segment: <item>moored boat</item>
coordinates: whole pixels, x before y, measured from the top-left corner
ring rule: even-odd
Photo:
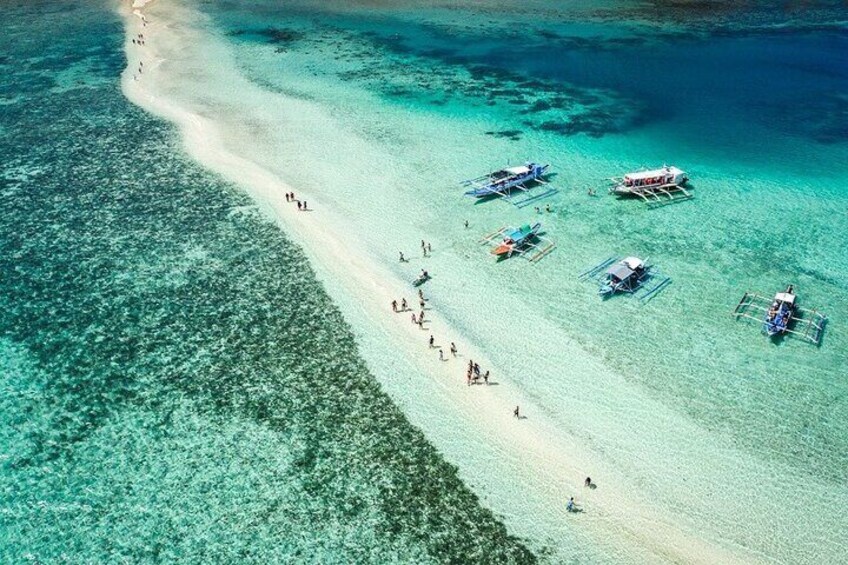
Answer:
[[[674,166],[664,166],[657,169],[629,173],[618,179],[613,179],[614,183],[609,191],[621,195],[639,195],[664,190],[670,188],[678,189],[688,182],[688,175],[680,169]]]
[[[796,298],[793,285],[789,285],[785,291],[776,293],[770,308],[767,311],[764,319],[763,330],[771,337],[786,333],[793,318],[796,306],[795,303]]]
[[[531,226],[530,224],[525,224],[517,229],[505,233],[502,242],[496,247],[491,250],[492,254],[500,256],[506,255],[511,256],[514,251],[520,249],[533,240],[533,239],[539,232],[541,228],[541,223],[537,222]]]
[[[638,288],[647,274],[647,270],[644,261],[636,257],[630,257],[625,258],[608,268],[601,279],[598,291],[599,295],[606,297],[620,291],[628,292],[632,292]]]
[[[540,181],[550,165],[528,162],[524,165],[501,169],[463,183],[472,188],[464,193],[465,195],[480,198],[496,195],[508,195],[513,188],[521,188],[526,190],[523,183],[534,181]]]
[[[825,315],[816,309],[806,309],[798,306],[794,286],[790,284],[785,291],[776,293],[771,300],[765,296],[752,292],[746,292],[731,313],[737,318],[745,318],[757,321],[761,324],[762,331],[770,337],[785,336],[797,336],[817,345],[821,343],[822,336],[827,319]]]

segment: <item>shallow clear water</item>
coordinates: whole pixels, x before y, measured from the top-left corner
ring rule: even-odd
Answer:
[[[846,522],[848,451],[848,383],[845,379],[848,299],[844,286],[846,215],[848,43],[838,7],[789,17],[766,9],[686,17],[686,13],[616,8],[560,11],[541,1],[546,17],[533,19],[531,9],[507,4],[496,10],[471,4],[449,8],[299,5],[211,3],[200,6],[212,19],[195,24],[208,39],[215,80],[207,80],[191,57],[163,64],[165,93],[222,124],[233,150],[249,147],[250,157],[338,214],[362,245],[354,251],[383,263],[407,279],[421,266],[394,263],[399,248],[413,254],[422,236],[441,251],[426,264],[437,276],[431,288],[434,304],[543,410],[629,478],[651,504],[718,539],[767,559],[836,562],[846,549],[836,534]],[[475,242],[478,236],[501,225],[523,223],[536,214],[497,202],[475,203],[463,198],[455,181],[528,157],[554,162],[559,193],[541,219],[559,249],[535,266],[516,260],[496,264]],[[803,305],[823,310],[830,318],[820,348],[792,339],[769,342],[754,323],[734,322],[729,314],[746,289],[771,294],[794,282]],[[574,279],[582,269],[609,255],[648,255],[674,283],[648,305],[622,297],[599,303],[593,288]],[[652,210],[638,202],[585,194],[608,177],[666,161],[690,171],[694,200]],[[449,458],[473,476],[473,447],[455,447],[459,433],[425,421],[432,404],[382,375],[384,385]],[[365,325],[357,323],[369,365],[389,367],[393,355]],[[334,294],[349,319],[358,322],[357,306]],[[787,512],[787,495],[802,485],[804,500]],[[533,330],[503,346],[503,338],[529,326]]]
[[[381,210],[383,206],[414,209],[428,229],[452,241],[465,217],[481,228],[534,215],[531,208],[519,213],[497,202],[475,205],[459,197],[449,181],[469,176],[505,159],[541,155],[557,165],[555,213],[541,218],[564,249],[534,271],[513,264],[489,267],[483,254],[471,264],[494,277],[526,276],[535,290],[521,300],[534,302],[578,339],[599,347],[628,376],[755,450],[762,449],[814,473],[844,480],[848,463],[848,429],[832,410],[845,414],[843,366],[847,333],[839,322],[847,305],[840,272],[848,257],[841,242],[848,227],[844,181],[848,168],[848,133],[844,93],[848,87],[848,37],[840,27],[817,29],[691,31],[679,25],[662,33],[623,22],[532,23],[530,38],[520,41],[472,8],[456,10],[451,25],[438,21],[439,12],[384,13],[366,8],[327,16],[321,9],[246,11],[223,5],[223,11],[211,10],[230,39],[243,72],[261,87],[328,105],[331,114],[365,144],[392,146],[397,160],[365,163],[351,172],[352,155],[337,171],[294,167],[309,149],[268,156],[297,187],[307,184],[353,210],[357,196]],[[594,258],[628,251],[650,256],[676,281],[664,297],[643,308],[618,299],[602,305],[608,316],[576,316],[572,309],[597,309],[591,290],[573,284],[573,275]],[[832,320],[820,349],[789,339],[773,345],[759,336],[757,327],[733,323],[727,315],[746,289],[772,292],[795,281],[805,304],[825,310]],[[695,200],[653,211],[636,202],[586,198],[585,188],[602,185],[602,179],[636,167],[668,161],[692,172]],[[391,176],[414,168],[419,174],[375,201],[360,178],[384,165]],[[755,410],[739,409],[740,393],[762,397]],[[828,407],[820,426],[810,422],[810,406]],[[633,351],[638,351],[639,370],[626,370]],[[438,140],[426,128],[425,122],[438,122]],[[789,395],[775,380],[799,390]],[[801,431],[818,439],[798,442]],[[619,331],[623,315],[632,331]],[[338,187],[342,175],[356,179]],[[609,42],[609,35],[631,38]],[[690,355],[673,355],[683,347]]]
[[[243,194],[187,159],[173,127],[133,107],[120,92],[118,77],[124,67],[123,24],[109,6],[96,2],[38,2],[2,7],[0,118],[0,332],[0,562],[75,562],[532,562],[535,558],[460,481],[457,474],[389,400],[360,359],[352,332],[318,283],[303,254]]]

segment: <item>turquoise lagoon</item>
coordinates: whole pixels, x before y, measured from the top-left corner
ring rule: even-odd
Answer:
[[[434,274],[429,300],[455,337],[489,358],[496,376],[522,395],[531,422],[538,416],[582,449],[581,476],[550,476],[535,482],[518,452],[503,452],[498,429],[471,429],[443,390],[462,383],[431,385],[426,369],[408,357],[327,265],[312,264],[333,302],[327,300],[299,249],[256,213],[253,203],[182,157],[172,130],[119,100],[115,79],[121,62],[115,21],[98,41],[77,36],[91,13],[79,7],[67,35],[50,59],[36,45],[8,47],[4,70],[21,76],[4,94],[3,133],[10,140],[3,192],[21,207],[6,207],[5,244],[10,251],[4,254],[7,401],[6,467],[16,487],[5,492],[8,545],[15,555],[55,556],[71,547],[86,556],[224,556],[329,561],[529,561],[528,547],[553,562],[706,561],[711,553],[671,551],[628,530],[640,508],[742,561],[839,563],[848,550],[840,534],[848,525],[848,349],[845,235],[848,231],[848,40],[839,3],[794,11],[781,5],[728,9],[661,3],[583,7],[551,2],[429,4],[224,2],[156,3],[144,8],[147,18],[193,40],[158,63],[156,94],[219,124],[227,149],[260,165],[333,216],[354,245],[347,251],[408,281],[424,265]],[[729,314],[744,291],[774,292],[793,282],[803,303],[830,316],[820,348],[790,338],[773,342]],[[457,181],[527,157],[553,162],[551,213],[462,198]],[[648,255],[674,283],[647,305],[623,297],[603,302],[575,274],[608,255]],[[668,162],[691,175],[694,200],[657,209],[588,192],[612,175]],[[475,240],[495,227],[538,219],[559,248],[536,265],[518,259],[495,264]],[[52,155],[34,151],[21,137],[51,131],[64,140]],[[106,151],[122,165],[101,170],[62,148],[71,140],[94,161]],[[420,239],[432,240],[435,256],[399,265],[397,251],[416,257]],[[631,502],[617,509],[602,499],[608,483],[628,492]],[[328,385],[352,379],[363,404],[344,409],[350,391]],[[18,7],[19,35],[45,34]],[[68,194],[63,175],[86,178],[84,194]],[[561,507],[568,494],[576,494],[584,512],[567,516]],[[58,120],[52,111],[61,97],[76,119]],[[574,490],[587,473],[600,485],[595,493]],[[114,546],[121,531],[137,545]],[[129,67],[147,55],[130,49]],[[97,51],[71,66],[66,57]]]

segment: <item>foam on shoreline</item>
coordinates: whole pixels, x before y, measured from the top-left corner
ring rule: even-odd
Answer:
[[[434,363],[432,352],[421,347],[423,332],[406,321],[406,315],[393,315],[387,305],[396,297],[413,295],[408,282],[366,253],[356,253],[362,242],[347,227],[348,221],[319,196],[307,196],[312,212],[299,214],[285,199],[286,192],[297,191],[259,163],[233,151],[216,121],[170,99],[156,88],[161,66],[182,48],[191,49],[192,30],[187,20],[163,21],[151,15],[144,26],[145,1],[135,0],[131,7],[122,6],[128,33],[125,45],[131,67],[140,54],[129,38],[144,32],[144,75],[137,80],[131,71],[124,72],[122,90],[131,101],[178,126],[188,153],[197,161],[247,190],[265,211],[302,245],[331,294],[340,302],[355,327],[372,327],[396,353],[398,361],[414,368],[424,381],[408,384],[420,394],[434,396],[447,417],[474,429],[496,430],[483,436],[481,450],[488,454],[500,454],[488,474],[504,478],[494,480],[490,489],[503,499],[486,501],[495,511],[504,515],[508,525],[520,535],[541,530],[541,539],[591,541],[604,549],[602,553],[649,561],[662,560],[711,563],[757,560],[755,556],[745,548],[728,546],[698,533],[698,525],[676,516],[660,513],[655,507],[641,503],[634,484],[611,465],[582,444],[577,435],[566,432],[536,398],[527,395],[509,375],[500,375],[498,387],[475,387],[472,395],[461,380],[457,363]],[[486,367],[494,366],[484,353],[436,310],[428,313],[433,335],[453,336],[463,353]],[[604,477],[603,487],[591,493],[591,510],[578,517],[566,513],[563,501],[578,493],[579,504],[588,498],[579,481],[588,473]],[[526,501],[514,515],[508,515],[503,505],[504,489],[517,485],[513,499]],[[512,418],[512,409],[517,403],[531,418],[517,422]],[[636,397],[633,403],[645,411],[655,408],[645,400]],[[474,471],[455,461],[466,479],[474,477]],[[376,371],[390,391],[397,385]],[[465,434],[462,441],[474,441],[474,435]],[[160,17],[173,7],[155,14]]]

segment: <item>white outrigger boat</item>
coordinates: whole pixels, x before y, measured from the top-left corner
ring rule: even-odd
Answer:
[[[557,192],[555,189],[549,187],[545,192],[528,197],[518,201],[512,199],[513,191],[519,191],[526,194],[535,185],[546,185],[544,178],[550,165],[531,162],[522,165],[500,169],[475,178],[462,181],[461,185],[468,188],[464,195],[480,199],[497,196],[503,197],[518,207],[523,207]]]
[[[660,203],[667,203],[691,198],[691,194],[683,187],[689,180],[687,173],[674,166],[664,166],[660,168],[629,173],[620,178],[611,178],[612,185],[608,192],[622,196],[636,196],[641,198],[646,202],[655,204]]]

